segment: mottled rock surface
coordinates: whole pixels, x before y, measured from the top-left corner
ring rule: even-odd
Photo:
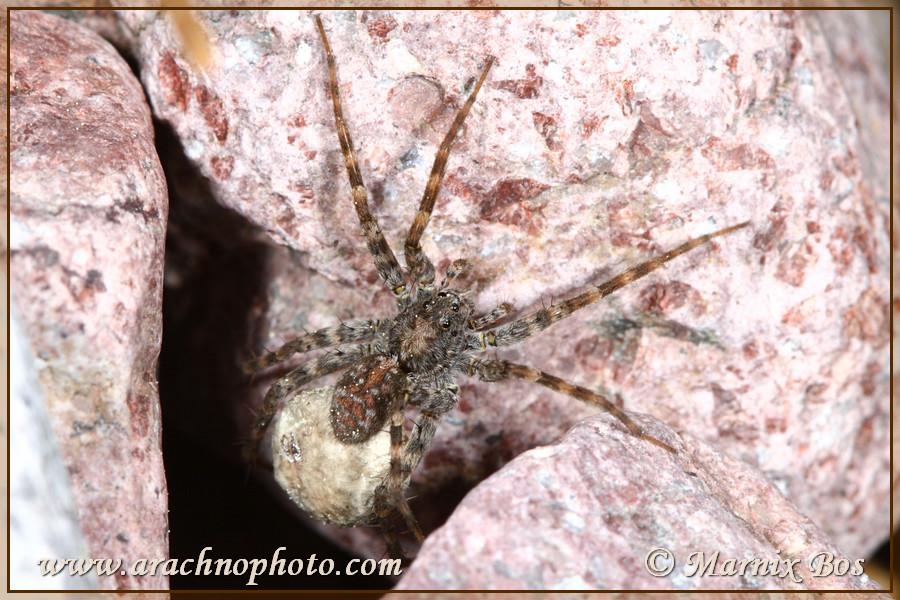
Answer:
[[[678,448],[678,456],[639,441],[608,417],[598,416],[578,422],[559,443],[527,451],[481,484],[464,499],[447,522],[427,539],[415,561],[395,589],[611,589],[876,590],[881,588],[864,573],[865,563],[855,564],[857,557],[843,553],[825,533],[804,515],[759,471],[688,434],[679,435],[644,414],[643,428]],[[835,576],[828,565],[839,565],[843,576]]]
[[[73,577],[65,572],[53,577],[45,577],[35,567],[39,561],[87,555],[72,497],[68,477],[37,381],[34,363],[14,305],[11,309],[10,330],[10,370],[9,423],[3,422],[4,430],[16,432],[10,439],[10,454],[16,458],[10,462],[9,510],[9,589],[14,590],[45,589],[65,590],[70,589],[84,590],[100,588],[94,573]]]
[[[161,334],[162,265],[167,207],[165,182],[154,150],[151,115],[138,82],[123,59],[95,33],[51,15],[35,12],[12,12],[11,17],[10,127],[11,161],[11,292],[20,312],[50,416],[69,474],[75,506],[89,556],[127,560],[167,558],[167,497],[160,442],[159,400],[156,385],[156,366]],[[165,588],[167,577],[101,577],[103,589]]]
[[[877,62],[859,20],[825,21],[812,12],[425,13],[343,12],[323,15],[338,66],[344,107],[375,217],[398,250],[422,192],[437,146],[489,54],[497,59],[451,156],[443,188],[422,245],[441,270],[457,257],[471,258],[479,310],[512,300],[523,314],[702,233],[748,219],[752,227],[700,249],[523,345],[497,354],[621,396],[628,409],[646,412],[760,469],[846,552],[862,557],[887,538],[889,490],[888,232],[887,165],[866,150],[887,144],[886,72]],[[203,74],[182,58],[169,22],[152,12],[122,13],[139,42],[136,53],[154,111],[173,128],[220,202],[253,220],[277,242],[302,253],[273,252],[266,297],[259,300],[260,340],[271,348],[299,333],[356,317],[392,314],[392,298],[377,279],[350,205],[348,185],[333,126],[322,46],[307,12],[199,13],[217,63]],[[428,529],[441,521],[464,491],[528,448],[553,442],[574,422],[595,410],[527,384],[482,385],[463,378],[458,409],[448,415],[412,484],[413,508]],[[853,61],[834,58],[835,47],[856,50]],[[255,405],[272,380],[257,378]],[[241,403],[232,412],[249,426],[252,419]],[[848,68],[872,77],[845,77]]]

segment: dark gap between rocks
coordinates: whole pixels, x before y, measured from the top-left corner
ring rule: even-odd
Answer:
[[[278,558],[304,560],[303,575],[262,575],[250,589],[387,589],[391,583],[383,577],[306,575],[306,561],[314,553],[319,561],[330,557],[338,571],[353,557],[303,524],[284,497],[269,473],[258,469],[249,475],[239,455],[249,414],[258,407],[249,406],[249,381],[240,370],[253,345],[254,303],[264,296],[267,258],[271,247],[260,232],[244,218],[216,203],[206,179],[191,165],[170,126],[156,122],[156,143],[169,188],[170,208],[166,247],[163,338],[159,367],[159,377],[163,424],[163,449],[169,493],[170,557],[197,561],[205,546],[215,573],[215,559],[266,559],[270,563],[277,548],[285,546]],[[248,589],[249,570],[243,575],[176,575],[171,577],[171,589]]]

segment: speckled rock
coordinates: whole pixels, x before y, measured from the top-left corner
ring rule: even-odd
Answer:
[[[527,451],[481,484],[464,499],[447,522],[429,537],[395,590],[436,589],[545,589],[802,590],[881,590],[865,573],[865,563],[841,551],[825,533],[797,510],[761,472],[688,434],[678,435],[644,414],[643,427],[678,448],[678,456],[636,439],[608,417],[595,417],[579,422],[559,443]],[[843,576],[833,575],[830,565],[839,565]]]
[[[489,54],[497,59],[451,155],[444,185],[422,245],[441,271],[456,257],[471,258],[480,311],[511,300],[523,314],[709,230],[750,219],[752,227],[700,249],[501,356],[538,367],[588,386],[620,394],[627,408],[650,413],[762,470],[845,551],[863,556],[887,538],[889,527],[888,200],[886,163],[867,157],[867,148],[888,143],[888,97],[864,87],[886,90],[886,74],[865,38],[864,24],[852,18],[836,24],[811,12],[656,12],[444,13],[339,12],[322,14],[337,62],[344,107],[375,216],[395,249],[399,249],[423,191],[435,150]],[[138,38],[137,56],[154,111],[178,133],[187,154],[208,178],[219,201],[260,225],[278,243],[303,253],[299,258],[275,251],[264,311],[248,315],[261,321],[261,342],[272,348],[301,332],[356,317],[392,314],[392,299],[375,274],[350,204],[347,180],[335,135],[321,43],[308,12],[200,13],[199,27],[209,36],[216,63],[202,74],[182,57],[168,21],[151,12],[126,12],[121,16]],[[448,415],[412,484],[413,508],[427,529],[445,518],[459,494],[529,447],[553,442],[574,422],[595,410],[525,383],[484,385],[461,379],[460,408]],[[853,61],[835,60],[833,48],[858,49]],[[258,378],[255,404],[272,380]]]
[[[89,30],[42,12],[11,12],[10,131],[11,159],[11,293],[19,308],[42,390],[69,474],[74,502],[90,558],[121,558],[126,561],[168,557],[166,485],[161,452],[159,401],[156,385],[156,363],[160,345],[162,272],[167,204],[165,182],[154,149],[151,116],[137,79],[112,47]],[[99,580],[105,589],[167,588],[165,575],[133,577],[118,575]]]
[[[63,572],[53,577],[44,576],[36,566],[40,561],[87,555],[72,496],[68,477],[37,381],[33,358],[30,354],[15,306],[10,306],[10,369],[9,422],[2,422],[4,432],[16,431],[10,439],[10,453],[15,459],[10,462],[9,483],[9,589],[14,590],[71,590],[99,589],[98,579],[94,573],[76,576]]]

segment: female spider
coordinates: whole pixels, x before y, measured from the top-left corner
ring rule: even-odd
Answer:
[[[331,401],[330,422],[334,436],[344,444],[359,444],[387,426],[390,433],[390,465],[388,474],[373,492],[373,511],[393,558],[404,556],[392,518],[397,511],[421,542],[423,535],[404,496],[412,474],[431,443],[439,420],[458,403],[456,379],[461,374],[490,383],[511,378],[530,381],[598,406],[615,416],[632,434],[673,453],[673,447],[645,433],[636,422],[604,396],[534,368],[500,359],[481,359],[477,355],[484,350],[517,344],[649,273],[678,256],[713,239],[749,225],[745,222],[690,240],[672,250],[633,267],[606,282],[514,321],[499,324],[513,309],[504,302],[486,315],[475,315],[470,293],[450,286],[465,270],[468,264],[460,259],[451,264],[439,286],[435,287],[435,268],[420,246],[420,239],[431,217],[453,143],[491,69],[493,58],[488,59],[480,76],[439,147],[425,192],[404,244],[405,270],[401,267],[369,209],[367,195],[343,113],[334,58],[320,18],[315,19],[325,53],[337,134],[351,186],[352,200],[377,271],[396,298],[397,315],[389,318],[355,320],[300,336],[271,353],[246,363],[245,372],[252,373],[280,362],[297,353],[346,344],[306,361],[275,382],[269,389],[246,451],[252,460],[281,402],[296,393],[302,386],[332,372],[344,370],[336,384]],[[411,404],[420,414],[410,434],[404,428],[404,409]]]

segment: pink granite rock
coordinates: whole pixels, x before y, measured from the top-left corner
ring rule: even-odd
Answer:
[[[90,558],[120,558],[125,561],[168,557],[166,485],[160,443],[160,418],[156,368],[161,332],[162,270],[167,209],[166,186],[154,148],[151,116],[137,79],[113,48],[91,31],[46,13],[13,11],[10,24],[11,293],[18,306],[36,364],[38,378],[69,475],[78,517]],[[167,588],[166,576],[140,577],[118,575],[101,578],[100,585],[108,589]]]
[[[863,557],[886,539],[889,531],[888,270],[887,164],[859,158],[870,145],[886,143],[885,133],[862,136],[859,130],[887,116],[886,95],[859,105],[864,77],[843,77],[848,62],[833,58],[832,48],[856,48],[855,69],[872,73],[879,91],[887,79],[868,45],[849,42],[867,34],[858,20],[830,23],[827,37],[816,14],[784,12],[490,12],[396,13],[374,11],[322,13],[338,66],[344,108],[374,212],[394,249],[399,250],[420,198],[436,148],[488,56],[497,59],[454,149],[423,247],[441,271],[458,256],[472,259],[480,311],[511,300],[523,314],[708,231],[750,219],[752,226],[680,258],[660,271],[500,356],[533,365],[587,386],[620,394],[627,409],[648,412],[760,469],[846,552]],[[392,297],[377,278],[350,204],[348,185],[334,130],[321,43],[308,12],[198,12],[218,62],[202,74],[183,58],[169,23],[154,12],[126,12],[121,16],[138,38],[137,55],[155,113],[171,125],[222,204],[244,215],[301,256],[275,251],[266,298],[260,300],[261,343],[271,348],[300,333],[352,318],[392,314]],[[575,401],[521,382],[490,386],[462,378],[459,408],[448,415],[412,484],[413,508],[428,530],[442,521],[461,494],[524,450],[557,440],[572,423],[596,411]],[[271,379],[258,378],[252,403],[257,406]],[[243,404],[233,408],[248,424],[252,421]],[[858,120],[853,106],[866,106],[870,112]],[[363,529],[334,535],[375,536]]]
[[[54,577],[45,577],[35,565],[59,557],[86,556],[82,532],[72,498],[68,476],[37,380],[32,357],[19,320],[15,305],[10,307],[10,368],[9,421],[3,423],[5,431],[16,431],[9,441],[9,453],[16,458],[9,465],[9,590],[41,589],[46,590],[86,590],[100,588],[95,572],[76,576],[64,572]]]
[[[435,589],[486,590],[508,589],[757,590],[876,590],[881,588],[865,574],[865,562],[840,550],[824,532],[800,512],[763,473],[688,434],[680,435],[644,414],[644,429],[679,449],[677,456],[639,440],[606,416],[582,420],[557,444],[534,449],[522,454],[467,495],[447,522],[429,537],[395,590]]]

